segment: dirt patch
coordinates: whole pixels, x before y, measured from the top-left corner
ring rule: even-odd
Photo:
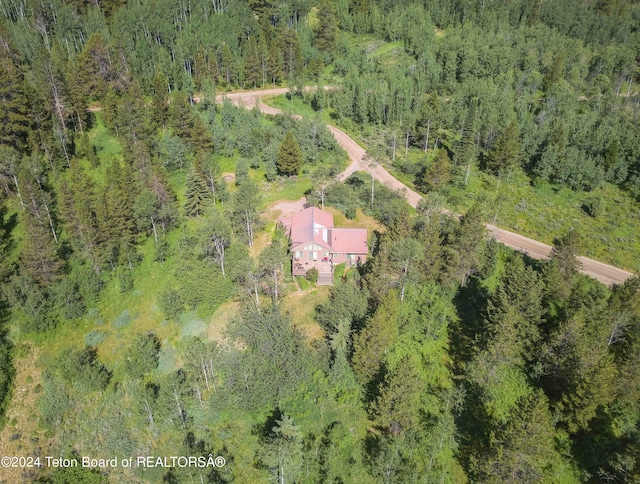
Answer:
[[[306,204],[306,200],[303,196],[303,198],[293,201],[281,201],[267,208],[267,211],[278,212],[278,218],[284,217],[288,216],[305,208]]]
[[[222,178],[228,183],[233,182],[235,179],[235,174],[233,173],[224,173],[223,175],[222,173]]]

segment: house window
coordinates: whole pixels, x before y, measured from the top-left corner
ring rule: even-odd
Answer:
[[[297,259],[301,259],[302,258],[304,254],[303,251],[298,251],[295,254],[295,256]]]
[[[329,256],[329,252],[328,251],[324,251],[323,253],[323,257],[327,257]]]
[[[313,251],[312,254],[312,259],[313,261],[317,261],[317,253],[318,255],[317,251]]]

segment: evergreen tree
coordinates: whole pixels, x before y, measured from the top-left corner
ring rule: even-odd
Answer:
[[[187,175],[186,180],[185,205],[185,214],[190,217],[203,215],[206,209],[209,205],[211,201],[211,193],[208,188],[199,159],[195,159]]]
[[[100,252],[104,259],[111,264],[118,263],[132,265],[131,253],[135,240],[135,224],[134,209],[136,192],[132,169],[126,164],[123,168],[118,160],[112,162],[107,171],[107,186],[101,196],[101,202],[96,207],[96,215],[99,228],[99,240]]]
[[[567,302],[577,278],[581,265],[577,258],[580,248],[580,238],[576,230],[572,230],[559,239],[556,240],[549,259],[545,263],[543,271],[548,294],[550,298],[561,304]]]
[[[522,399],[519,405],[514,408],[512,417],[492,434],[491,446],[487,455],[477,456],[477,480],[485,482],[504,482],[528,484],[534,482],[569,482],[575,479],[565,468],[565,464],[555,448],[555,440],[553,420],[548,407],[548,401],[540,390]]]
[[[491,321],[504,321],[515,325],[517,334],[516,338],[523,349],[522,355],[530,362],[537,350],[540,339],[539,327],[544,321],[545,309],[542,302],[545,294],[545,286],[538,272],[526,266],[521,256],[514,255],[505,266],[505,271],[498,286],[488,302],[488,316]],[[512,308],[515,312],[508,317],[506,316]]]
[[[314,35],[314,40],[315,44],[321,51],[330,52],[332,51],[334,47],[338,29],[336,20],[330,0],[324,0],[319,3],[317,14],[318,20],[318,25],[315,30]]]
[[[275,84],[279,82],[283,79],[284,75],[283,70],[283,58],[279,48],[275,41],[272,41],[268,51],[267,60],[267,69],[269,76],[270,81]]]
[[[72,164],[65,177],[61,178],[58,191],[59,211],[64,226],[68,234],[71,245],[76,253],[88,260],[96,271],[100,271],[101,261],[98,244],[99,232],[96,208],[99,204],[91,178],[85,175],[77,160],[72,160]]]
[[[419,181],[425,191],[434,191],[446,185],[452,179],[452,168],[451,161],[445,149],[438,149],[435,154],[430,164],[421,172]]]
[[[520,138],[516,121],[514,120],[509,124],[505,130],[499,137],[494,147],[489,154],[487,161],[487,170],[495,174],[501,175],[511,170],[517,165],[520,152]]]
[[[124,359],[126,372],[132,378],[137,379],[141,379],[156,369],[158,362],[158,355],[160,348],[160,342],[155,334],[151,333],[143,335],[138,335],[133,341],[127,352]]]
[[[287,415],[283,415],[281,419],[276,422],[276,424],[271,431],[266,443],[264,452],[265,462],[271,470],[275,480],[280,483],[292,482],[296,482],[302,474],[303,466],[303,435],[298,426],[294,424],[293,419]]]
[[[154,121],[158,126],[165,127],[169,116],[169,98],[168,96],[169,82],[165,75],[160,71],[158,71],[153,80],[152,104],[153,118]]]
[[[484,218],[479,205],[475,203],[462,218],[460,224],[449,238],[450,245],[447,246],[448,266],[453,276],[459,280],[460,284],[464,286],[467,282],[470,276],[476,273],[482,269],[485,260],[486,238],[486,228],[484,222]]]
[[[397,295],[391,292],[380,304],[374,315],[369,319],[363,329],[355,336],[352,364],[354,372],[360,381],[365,384],[370,383],[380,372],[386,354],[397,337],[398,327],[398,317],[399,305]]]
[[[469,165],[474,158],[475,150],[477,127],[477,109],[478,99],[472,99],[469,103],[469,107],[467,113],[461,132],[460,140],[457,145],[454,158],[456,166],[460,168],[464,165]]]
[[[0,143],[8,145],[18,150],[24,149],[29,126],[29,120],[27,116],[27,109],[28,103],[23,91],[21,75],[11,60],[5,55],[0,55]]]
[[[382,428],[395,434],[412,429],[419,425],[421,413],[421,397],[425,391],[425,386],[417,366],[412,360],[411,356],[405,356],[398,363],[395,368],[387,373],[379,395],[373,407],[376,423]]]
[[[235,63],[233,53],[226,42],[222,47],[220,57],[220,82],[228,86],[232,85],[236,81],[235,67]]]
[[[288,131],[279,147],[276,163],[279,173],[287,176],[296,175],[303,163],[303,154],[299,144],[294,135],[291,131]]]
[[[113,54],[108,46],[104,37],[101,32],[93,32],[85,44],[82,51],[77,57],[75,65],[77,70],[74,74],[81,85],[84,92],[85,97],[90,97],[94,99],[101,99],[106,95],[107,89],[115,79],[116,75],[113,69],[111,59]]]
[[[286,77],[289,80],[297,79],[301,74],[303,70],[303,57],[302,48],[298,34],[295,29],[287,28],[279,29],[279,45],[283,61],[283,70]]]
[[[258,41],[258,36],[254,35],[249,40],[246,47],[245,78],[245,87],[255,87],[260,85],[264,85],[264,69],[263,62],[265,58],[263,51],[264,45],[261,46]]]
[[[48,227],[33,214],[29,210],[25,210],[22,214],[22,223],[25,230],[23,243],[21,244],[20,261],[20,268],[22,273],[31,277],[41,286],[45,287],[50,285],[61,277],[60,271],[63,266],[63,262],[60,258],[58,254],[57,248],[51,236],[51,232]]]

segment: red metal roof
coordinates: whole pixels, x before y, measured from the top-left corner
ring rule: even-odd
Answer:
[[[360,228],[336,228],[330,230],[331,246],[334,253],[341,253],[364,254],[368,254],[367,237],[367,230]]]
[[[340,228],[334,228],[332,215],[315,207],[309,207],[301,211],[293,214],[290,218],[282,219],[282,223],[289,231],[293,250],[301,245],[314,242],[320,245],[331,248],[332,252],[339,253],[368,254],[367,241],[367,230],[356,228],[352,229]]]
[[[333,228],[333,216],[330,214],[321,210],[316,207],[309,207],[292,215],[290,237],[294,246],[302,243],[315,241],[319,243],[324,243],[325,246],[328,242],[328,238],[327,229]]]

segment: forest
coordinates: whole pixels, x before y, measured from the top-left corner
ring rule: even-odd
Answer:
[[[39,458],[39,466],[0,468],[0,482],[86,483],[121,482],[385,482],[639,482],[640,473],[640,278],[609,288],[582,274],[577,254],[595,255],[636,272],[640,253],[640,3],[632,0],[551,0],[546,2],[479,0],[111,0],[0,0],[0,455]],[[338,267],[331,288],[292,275],[287,236],[277,224],[277,204],[305,198],[308,205],[325,206],[341,223],[370,228],[370,258],[357,268]],[[425,196],[415,210],[401,195],[361,171],[336,182],[348,159],[325,125],[336,124],[362,143],[371,159]],[[552,257],[537,261],[488,239],[486,221],[553,239]],[[44,456],[73,460],[183,456],[224,458],[204,466],[54,466]],[[277,86],[289,88],[286,98],[272,100],[303,119],[238,108],[217,94]]]

